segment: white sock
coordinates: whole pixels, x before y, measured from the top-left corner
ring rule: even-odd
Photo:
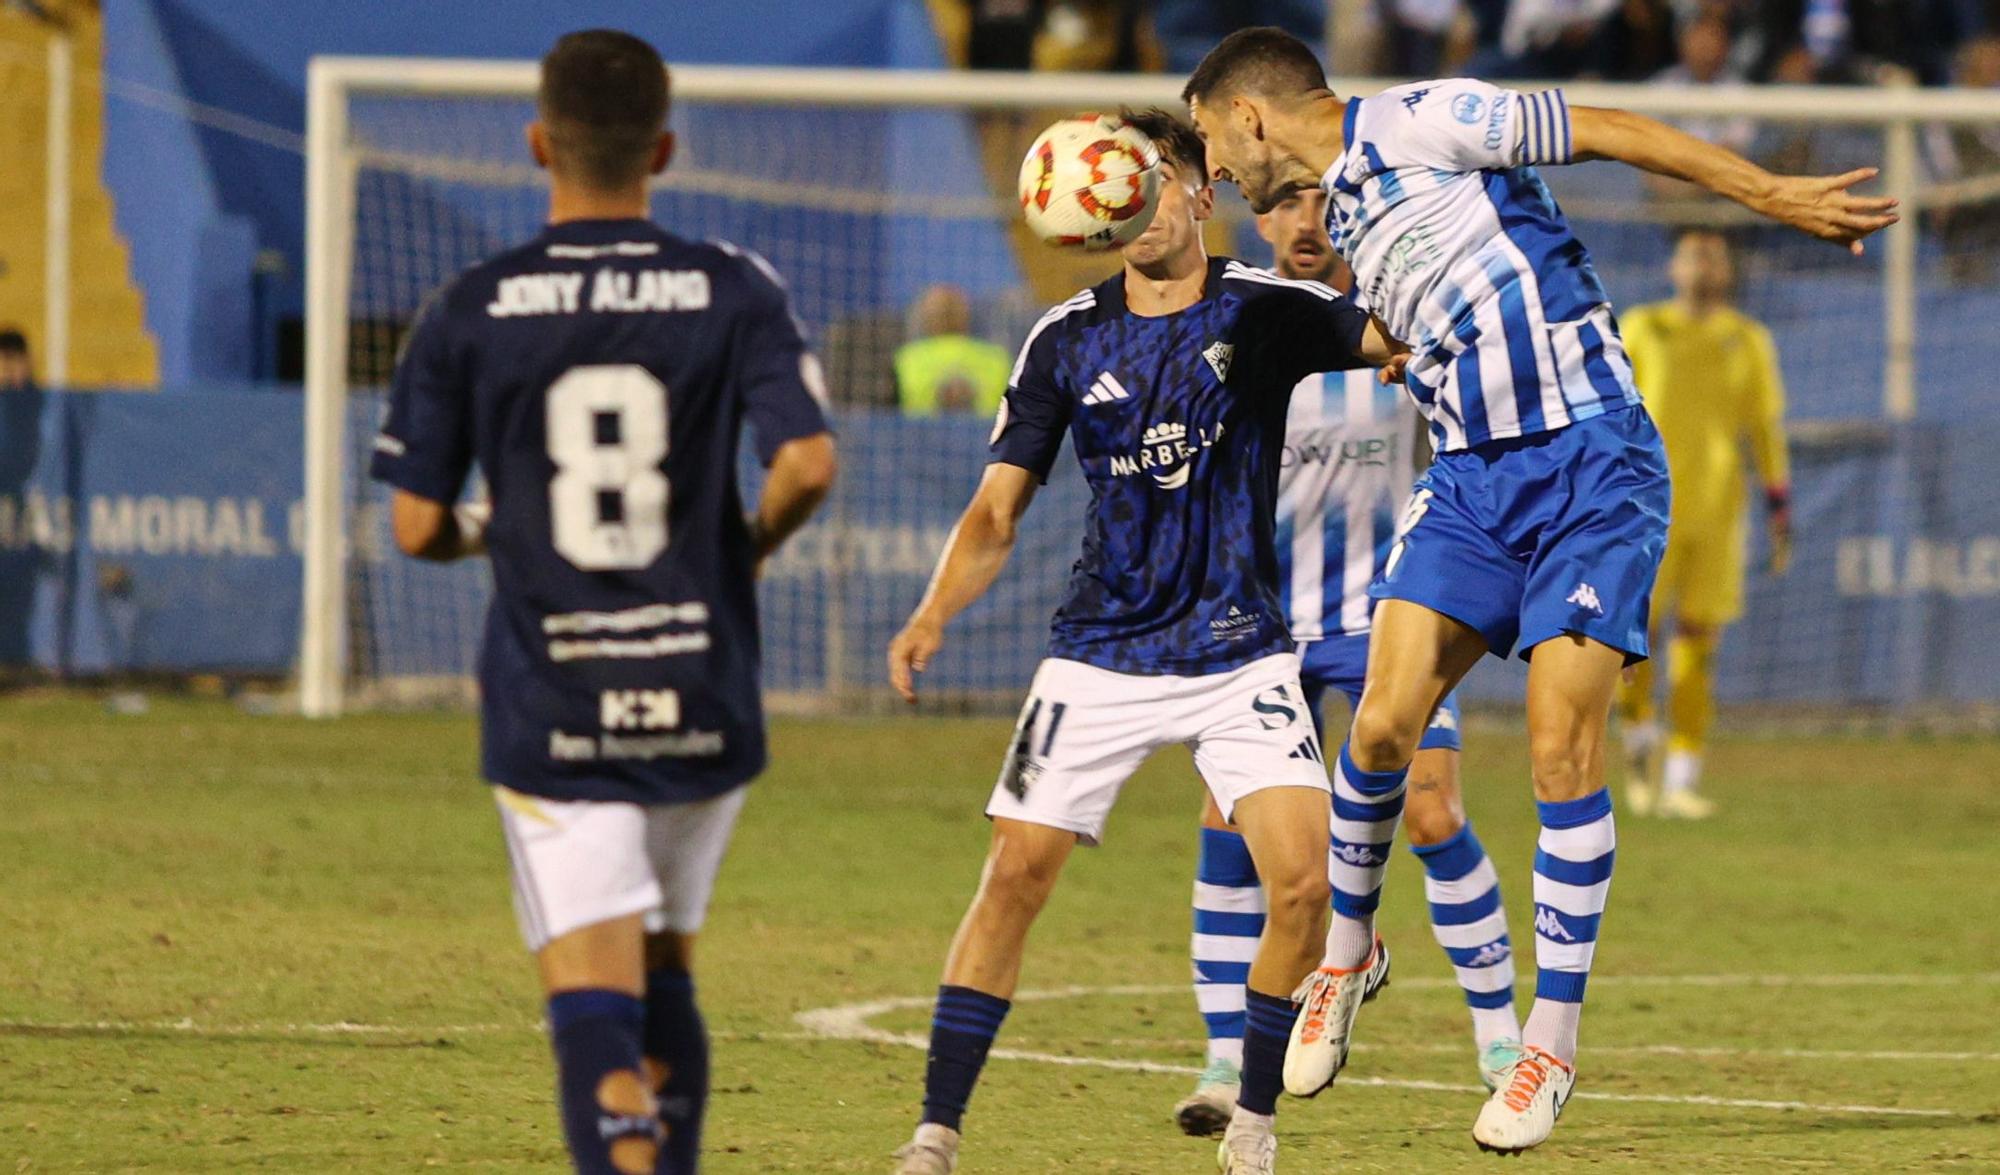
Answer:
[[[1579,1025],[1582,1007],[1581,1003],[1538,998],[1534,1002],[1523,1032],[1523,1039],[1572,1064],[1577,1053]]]
[[[1247,1130],[1268,1133],[1272,1131],[1275,1119],[1274,1115],[1259,1114],[1247,1110],[1239,1104],[1234,1109],[1228,1129],[1229,1133],[1239,1133]]]
[[[1374,922],[1372,914],[1363,918],[1350,917],[1337,911],[1332,914],[1327,935],[1323,965],[1352,971],[1368,962],[1374,941]]]
[[[1699,752],[1677,750],[1669,752],[1665,760],[1662,785],[1664,794],[1675,794],[1693,792],[1698,785],[1702,768],[1702,757]]]
[[[1241,1036],[1234,1037],[1216,1037],[1208,1039],[1207,1050],[1207,1060],[1211,1064],[1219,1060],[1228,1062],[1240,1071],[1243,1058],[1243,1041]]]
[[[1495,1040],[1504,1039],[1520,1040],[1522,1032],[1514,1007],[1511,1003],[1501,1008],[1484,1008],[1474,1007],[1470,1009],[1476,1047],[1482,1051]]]

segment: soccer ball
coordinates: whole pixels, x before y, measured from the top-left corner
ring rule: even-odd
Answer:
[[[1037,237],[1051,244],[1100,251],[1126,245],[1145,231],[1156,211],[1161,180],[1159,150],[1144,134],[1116,117],[1092,113],[1054,123],[1037,138],[1022,163],[1018,190],[1025,220]]]

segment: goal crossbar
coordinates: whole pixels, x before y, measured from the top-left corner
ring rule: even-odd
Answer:
[[[532,99],[539,67],[532,62],[319,56],[308,69],[305,566],[299,667],[302,710],[312,716],[340,713],[347,660],[343,597],[348,544],[343,515],[343,488],[353,472],[346,468],[348,301],[354,252],[356,182],[367,152],[350,138],[350,106],[355,98],[438,97]],[[1178,76],[1118,74],[1027,74],[709,66],[675,66],[674,89],[678,101],[860,109],[1038,110],[1129,105],[1179,106]],[[1918,140],[1924,125],[2000,123],[2000,93],[1889,87],[1684,87],[1583,83],[1563,86],[1571,104],[1619,107],[1664,118],[1748,117],[1768,122],[1862,126],[1880,129],[1884,188],[1915,209],[1922,195]],[[1883,238],[1884,412],[1889,419],[1909,419],[1915,413],[1915,331],[1918,252],[1917,228],[1908,220]],[[1338,94],[1372,94],[1394,83],[1378,79],[1335,79]]]

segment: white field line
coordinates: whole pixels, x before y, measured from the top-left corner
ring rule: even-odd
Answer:
[[[100,1020],[88,1021],[47,1021],[0,1017],[0,1031],[50,1032],[151,1033],[178,1033],[199,1038],[219,1038],[270,1035],[311,1036],[360,1036],[389,1035],[431,1038],[468,1035],[541,1032],[541,1025],[535,1022],[446,1025],[416,1025],[374,1024],[361,1022],[204,1024],[188,1019],[141,1021]]]
[[[1710,1045],[1604,1045],[1593,1042],[1584,1050],[1591,1056],[1656,1056],[1676,1058],[1713,1058],[1778,1059],[1824,1061],[1899,1061],[1929,1063],[1974,1062],[1979,1063],[2000,1063],[2000,1052],[1765,1048]],[[1353,1051],[1392,1054],[1471,1054],[1470,1043],[1418,1042],[1357,1042]],[[1093,1047],[1154,1049],[1176,1043],[1162,1038],[1091,1036],[1080,1042]]]
[[[794,1019],[806,1033],[823,1039],[859,1041],[924,1050],[929,1040],[915,1033],[898,1033],[874,1027],[869,1020],[889,1012],[929,1007],[933,996],[891,997],[799,1012]],[[1602,1093],[1584,1090],[1572,1095],[1587,1100],[1614,1102],[1909,1117],[1962,1117],[1975,1111],[1691,1095]],[[1134,1059],[1081,1056],[996,1047],[989,1055],[1001,1059],[1152,1074],[1199,1075],[1199,1067]],[[1015,993],[1014,1003],[1091,997],[1156,995],[1185,990],[1183,985],[1134,985],[1098,987],[1076,986]],[[1343,1083],[1350,1086],[1484,1094],[1483,1088],[1467,1084],[1352,1076]],[[1776,976],[1647,977],[1657,979],[1739,980],[1707,984],[1713,986],[1767,986],[1792,977]],[[1865,986],[1885,986],[1898,978],[1914,978],[1924,987],[1930,977],[1847,976]],[[1998,972],[1994,976],[1956,977],[1960,982],[1988,982],[2000,979]],[[1435,986],[1456,986],[1449,980],[1438,980]]]

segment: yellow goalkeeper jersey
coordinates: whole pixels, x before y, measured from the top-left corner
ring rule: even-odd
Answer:
[[[1643,305],[1620,316],[1621,331],[1643,398],[1664,440],[1672,479],[1672,523],[1682,534],[1730,536],[1742,522],[1746,496],[1743,447],[1747,441],[1757,473],[1765,486],[1786,486],[1790,476],[1783,428],[1784,392],[1769,331],[1755,320],[1733,309],[1720,309],[1697,321],[1672,302]]]

